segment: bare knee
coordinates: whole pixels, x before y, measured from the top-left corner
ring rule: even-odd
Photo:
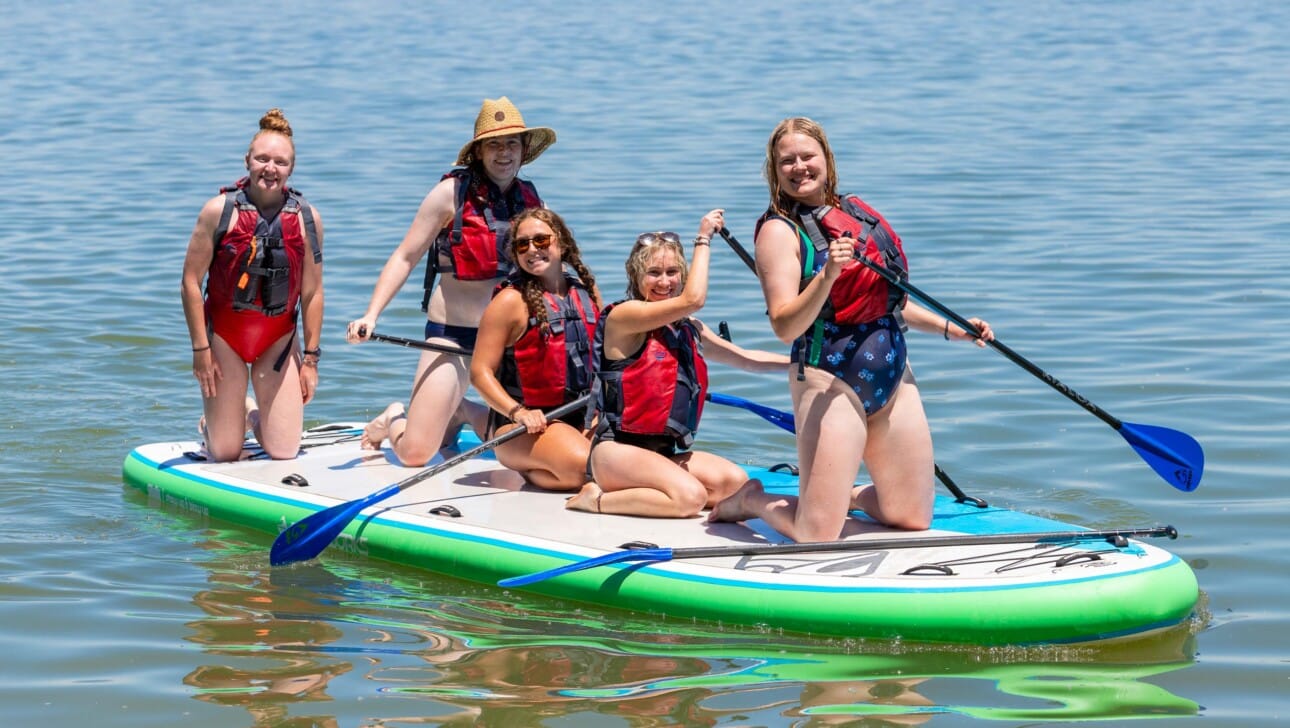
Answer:
[[[222,445],[207,443],[207,451],[211,460],[215,462],[231,462],[239,459],[242,452],[242,445],[240,442],[235,445]]]
[[[264,451],[271,459],[278,460],[285,460],[294,459],[299,453],[299,447],[297,443],[285,444],[262,445]]]
[[[437,451],[422,447],[411,446],[406,448],[395,447],[394,450],[401,464],[406,467],[421,467],[425,465],[433,458]]]
[[[932,519],[930,514],[912,514],[898,514],[884,518],[884,525],[894,528],[912,531],[924,531],[930,528]]]
[[[679,517],[691,517],[699,514],[708,501],[707,489],[696,483],[697,487],[686,488],[676,495],[673,500],[677,508]]]

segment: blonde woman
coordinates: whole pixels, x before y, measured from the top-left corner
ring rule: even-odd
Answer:
[[[566,506],[585,511],[660,517],[692,517],[750,481],[742,468],[715,454],[690,449],[699,424],[707,388],[707,359],[753,371],[784,371],[789,364],[786,356],[744,349],[724,340],[693,315],[706,303],[711,236],[724,226],[724,210],[716,209],[702,217],[689,266],[679,236],[671,231],[639,235],[627,259],[628,298],[606,308],[601,315],[595,340],[598,385],[596,399],[598,418],[588,468],[593,479]]]

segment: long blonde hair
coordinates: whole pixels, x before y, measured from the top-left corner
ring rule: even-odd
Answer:
[[[837,190],[838,185],[835,158],[821,124],[805,117],[791,117],[783,120],[775,127],[768,141],[763,173],[768,183],[771,210],[777,214],[790,217],[797,202],[782,191],[779,183],[776,147],[781,139],[790,133],[801,133],[818,142],[822,148],[827,166],[827,176],[824,189],[827,204],[837,205],[839,201]]]

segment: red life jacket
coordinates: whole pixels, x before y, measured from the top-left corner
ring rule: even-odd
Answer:
[[[498,378],[505,390],[527,407],[544,409],[561,405],[587,393],[591,387],[592,340],[596,328],[597,312],[588,290],[577,277],[565,274],[568,290],[564,297],[544,292],[547,323],[545,327],[539,326],[536,318],[530,318],[526,330],[516,342],[505,350]],[[494,295],[507,287],[518,287],[519,278],[511,277],[499,285]]]
[[[687,449],[692,445],[701,416],[708,385],[707,367],[704,359],[698,325],[689,319],[650,331],[640,349],[633,355],[621,360],[609,360],[604,357],[604,325],[615,303],[602,311],[595,335],[594,354],[598,384],[594,391],[595,409],[600,415],[597,438],[609,440],[618,432],[649,436],[672,436],[680,449]]]
[[[854,195],[844,195],[840,207],[826,206],[811,208],[798,204],[794,210],[794,219],[788,219],[769,210],[758,220],[756,231],[769,219],[776,218],[786,221],[798,232],[802,269],[800,289],[804,289],[826,264],[829,241],[848,235],[857,241],[856,255],[863,255],[894,272],[903,280],[908,276],[908,265],[900,239],[884,218],[878,212]],[[846,324],[866,323],[886,315],[897,314],[903,308],[906,298],[905,292],[887,282],[882,276],[862,265],[855,265],[843,271],[830,290],[829,299],[818,317],[822,320]]]
[[[312,208],[295,189],[286,188],[287,198],[280,212],[271,220],[264,219],[246,194],[247,177],[230,186],[220,189],[225,196],[225,205],[215,232],[213,260],[208,273],[206,288],[207,306],[258,313],[265,317],[287,316],[293,319],[299,298],[306,238],[316,264],[322,260]]]
[[[440,231],[431,248],[426,270],[422,310],[427,311],[436,273],[447,272],[460,280],[489,280],[508,273],[512,267],[505,254],[509,241],[509,220],[524,209],[542,207],[542,202],[533,183],[517,178],[505,194],[486,175],[474,173],[470,168],[456,168],[444,175],[443,179],[453,178],[457,180],[454,218],[452,224]]]

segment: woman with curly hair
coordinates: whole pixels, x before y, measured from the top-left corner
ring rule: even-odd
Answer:
[[[496,454],[502,464],[523,474],[530,483],[551,490],[574,490],[586,483],[585,468],[590,449],[588,434],[584,431],[585,407],[552,422],[542,412],[589,394],[591,383],[591,348],[600,302],[593,275],[581,259],[578,245],[562,217],[546,208],[525,209],[512,220],[509,253],[517,268],[500,286],[482,315],[471,365],[471,382],[490,408],[485,440],[520,426],[528,432],[497,447]]]

